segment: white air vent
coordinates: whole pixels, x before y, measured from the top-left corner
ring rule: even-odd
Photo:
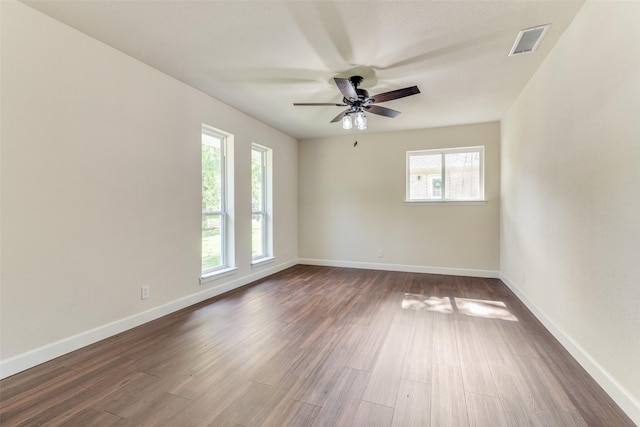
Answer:
[[[522,30],[519,33],[509,55],[512,56],[531,52],[537,49],[538,46],[549,28],[551,24],[544,25]]]

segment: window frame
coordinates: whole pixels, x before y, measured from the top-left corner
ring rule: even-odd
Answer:
[[[226,272],[233,270],[230,264],[230,258],[229,249],[230,245],[229,238],[229,214],[228,210],[229,204],[228,196],[229,190],[228,168],[227,161],[230,135],[226,133],[208,126],[203,125],[201,131],[201,165],[202,163],[202,146],[205,145],[203,141],[203,136],[206,135],[220,140],[220,211],[206,211],[202,210],[201,217],[201,222],[203,225],[205,216],[219,215],[220,219],[220,237],[221,241],[220,248],[220,265],[211,268],[203,269],[201,264],[201,280],[217,276]],[[201,178],[201,206],[204,193],[202,178]],[[203,229],[201,225],[201,258],[202,256],[202,235]]]
[[[259,255],[253,255],[254,250],[253,243],[253,228],[252,231],[252,239],[251,244],[252,262],[253,266],[273,259],[271,204],[272,206],[271,183],[272,179],[271,175],[272,171],[271,165],[272,159],[272,149],[256,143],[251,143],[251,162],[253,162],[254,151],[260,153],[261,163],[261,205],[259,209],[255,209],[252,200],[251,207],[251,220],[252,224],[254,215],[261,215],[261,238],[262,246]],[[251,185],[253,186],[253,163],[252,167]]]
[[[472,146],[468,147],[461,147],[438,149],[415,150],[406,152],[406,157],[405,176],[406,180],[405,197],[405,203],[416,204],[467,204],[486,203],[485,194],[485,171],[484,160],[485,162],[484,146]],[[475,153],[479,153],[479,194],[477,198],[446,198],[446,170],[446,155],[460,153]],[[411,198],[411,172],[410,165],[411,157],[419,155],[441,155],[441,198],[422,199]]]

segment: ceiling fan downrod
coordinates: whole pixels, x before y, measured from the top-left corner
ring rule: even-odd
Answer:
[[[349,78],[349,79],[358,96],[360,103],[362,103],[368,99],[369,98],[368,93],[368,91],[363,89],[359,89],[358,87],[362,82],[364,77],[360,76],[353,76]]]

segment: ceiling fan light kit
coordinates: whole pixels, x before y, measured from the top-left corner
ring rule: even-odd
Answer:
[[[353,122],[351,117],[349,114],[345,114],[342,119],[342,125],[343,129],[347,130],[352,129],[353,125]]]
[[[360,111],[355,114],[355,120],[356,128],[359,130],[365,130],[367,127],[367,118],[365,114],[361,111]]]
[[[343,97],[342,103],[294,103],[293,106],[340,106],[348,108],[336,116],[331,122],[336,122],[341,121],[343,129],[352,129],[355,120],[355,125],[358,130],[365,130],[367,127],[367,118],[365,112],[392,118],[400,114],[398,111],[377,105],[377,103],[385,102],[412,95],[419,94],[420,90],[415,86],[394,90],[369,97],[368,91],[358,87],[364,78],[360,76],[353,76],[348,79],[344,78],[333,78]]]

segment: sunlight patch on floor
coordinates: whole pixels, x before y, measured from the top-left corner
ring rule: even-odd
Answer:
[[[456,308],[460,314],[471,316],[504,320],[515,321],[519,321],[507,308],[503,301],[495,301],[471,299],[459,298],[454,298]]]
[[[519,321],[507,308],[504,302],[500,301],[496,301],[462,298],[439,297],[417,294],[405,293],[402,303],[402,308],[405,309],[430,311],[448,314],[455,312],[459,314],[476,317],[514,321]]]
[[[402,302],[402,309],[423,310],[445,313],[453,313],[453,308],[450,299],[447,297],[442,298],[436,297],[425,297],[424,295],[404,293],[406,294]]]

